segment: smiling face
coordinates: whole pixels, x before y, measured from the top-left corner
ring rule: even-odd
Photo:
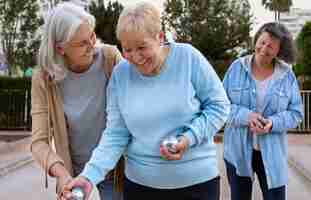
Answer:
[[[69,42],[66,42],[61,48],[60,46],[59,52],[63,54],[64,57],[69,69],[74,72],[79,73],[86,71],[89,67],[93,61],[94,57],[94,46],[96,42],[96,36],[94,32],[90,26],[86,23],[82,23],[84,24],[81,24],[78,30]]]
[[[268,33],[267,32],[263,32],[258,38],[255,45],[255,58],[257,63],[261,65],[267,65],[271,64],[273,59],[276,58],[279,52],[280,48],[280,40],[272,36]]]
[[[161,66],[163,60],[163,56],[161,44],[164,38],[164,34],[161,32],[153,36],[144,32],[139,32],[133,31],[124,33],[123,33],[120,39],[121,44],[124,58],[128,60],[131,64],[135,65],[135,66],[140,73],[147,76],[151,76],[156,74]]]

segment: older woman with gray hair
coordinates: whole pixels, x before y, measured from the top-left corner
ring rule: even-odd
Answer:
[[[295,59],[295,49],[291,35],[284,25],[274,22],[265,24],[259,29],[254,38],[254,43],[255,51],[253,55],[249,55],[238,59],[232,63],[225,76],[224,81],[224,86],[231,103],[231,112],[224,133],[224,155],[227,171],[227,175],[231,190],[231,200],[251,200],[252,195],[252,183],[254,179],[254,173],[258,177],[264,200],[286,200],[286,186],[288,181],[287,148],[287,130],[296,127],[303,118],[302,102],[296,78],[289,63],[293,63]]]
[[[70,181],[72,177],[79,174],[90,157],[93,150],[99,141],[106,124],[106,115],[105,111],[106,101],[106,88],[111,71],[113,66],[119,62],[121,55],[115,46],[103,45],[95,46],[96,40],[96,36],[94,32],[95,22],[95,18],[80,7],[71,3],[63,3],[56,6],[49,14],[46,19],[44,26],[42,39],[38,57],[38,63],[39,67],[33,76],[32,85],[32,134],[31,151],[35,159],[45,171],[47,185],[47,175],[57,178],[57,192],[59,198],[64,185]],[[102,198],[109,199],[112,194],[112,181],[103,181],[97,185]]]

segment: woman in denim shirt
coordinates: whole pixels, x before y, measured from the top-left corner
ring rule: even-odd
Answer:
[[[238,59],[232,63],[225,76],[224,81],[224,86],[231,103],[231,109],[230,116],[227,122],[224,135],[224,157],[226,165],[228,179],[231,190],[231,200],[251,200],[252,184],[255,172],[258,177],[264,200],[285,200],[286,196],[286,185],[288,181],[287,148],[287,130],[291,128],[295,128],[303,118],[302,103],[296,78],[289,64],[294,62],[294,49],[293,40],[289,32],[282,24],[276,23],[267,23],[261,27],[255,36],[254,41],[255,51],[253,55],[249,55]]]

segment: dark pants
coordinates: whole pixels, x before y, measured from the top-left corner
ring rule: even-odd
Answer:
[[[158,189],[152,188],[137,184],[125,178],[124,187],[124,200],[141,200],[139,199],[146,200],[185,200],[219,200],[220,192],[220,178],[218,177],[209,181],[199,184],[188,187],[177,189]]]
[[[113,190],[113,180],[107,180],[100,182],[97,186],[97,187],[100,197],[101,200],[122,200],[122,193],[114,191]]]
[[[250,177],[242,177],[237,175],[235,167],[227,161],[225,160],[227,172],[228,181],[230,186],[231,192],[231,200],[251,200],[252,194],[252,181]],[[252,166],[254,171],[257,175],[262,193],[263,193],[263,199],[266,200],[285,200],[286,198],[286,187],[284,186],[278,188],[268,189],[268,187],[263,162],[260,151],[254,151],[256,150],[253,151]]]

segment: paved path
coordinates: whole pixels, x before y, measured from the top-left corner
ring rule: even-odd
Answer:
[[[44,189],[44,177],[36,163],[32,162],[30,164],[26,165],[21,168],[10,173],[5,176],[0,177],[0,199],[3,200],[57,200],[54,194],[55,187],[55,183],[50,179],[49,189]]]
[[[29,152],[29,147],[30,137],[23,138],[25,139],[7,143],[0,140],[0,199],[7,200],[29,199],[34,200],[42,200],[40,199],[55,200],[53,181],[51,186],[48,191],[44,187],[44,178],[40,169],[33,161]],[[289,135],[289,162],[290,164],[289,171],[288,200],[309,200],[311,195],[311,179],[308,175],[311,171],[311,135]],[[219,166],[221,174],[221,200],[229,200],[229,189],[226,178],[224,165],[222,157],[222,144],[218,145]],[[253,200],[262,200],[260,190],[256,181],[253,196]],[[19,133],[14,133],[18,135]]]
[[[288,200],[309,200],[311,195],[311,180],[307,179],[298,172],[295,167],[291,166],[289,168],[289,182],[287,190]],[[221,177],[221,200],[229,200],[230,198],[230,193],[226,175],[225,168],[223,160],[222,155],[221,153],[218,153],[219,166]],[[253,200],[262,200],[261,192],[259,186],[259,184],[256,179],[253,190]],[[218,152],[222,152],[222,144],[218,145]]]

